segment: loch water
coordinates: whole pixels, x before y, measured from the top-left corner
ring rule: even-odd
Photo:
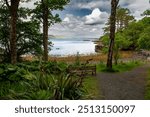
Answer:
[[[88,40],[87,38],[85,39],[81,38],[80,40],[80,38],[76,39],[78,38],[74,39],[74,38],[69,39],[52,38],[54,39],[49,39],[49,41],[51,41],[53,46],[51,47],[51,51],[49,51],[49,55],[54,56],[69,56],[76,55],[78,53],[82,55],[96,54],[95,53],[95,46],[94,42],[96,39],[89,38]]]

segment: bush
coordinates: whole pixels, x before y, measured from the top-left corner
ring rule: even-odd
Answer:
[[[83,92],[82,85],[82,78],[68,74],[67,71],[68,65],[64,63],[50,62],[41,62],[43,63],[37,62],[27,62],[25,63],[20,63],[16,65],[6,64],[1,64],[0,67],[0,99],[47,99],[45,100],[52,99],[81,99],[79,98],[83,95],[82,92]]]
[[[61,74],[57,76],[53,76],[54,92],[54,99],[80,99],[82,95],[82,78],[80,77],[75,77],[74,75],[74,77],[68,74]]]

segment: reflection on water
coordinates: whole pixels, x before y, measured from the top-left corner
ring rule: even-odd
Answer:
[[[94,54],[95,52],[95,45],[92,41],[92,39],[89,40],[88,38],[88,40],[74,39],[75,40],[71,39],[50,39],[54,45],[53,46],[51,49],[52,49],[49,53],[50,55],[55,56],[63,56],[72,55],[76,55],[78,51],[79,53],[80,54],[85,54],[83,55],[90,54]]]

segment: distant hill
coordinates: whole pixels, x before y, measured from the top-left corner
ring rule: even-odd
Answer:
[[[57,38],[53,35],[48,35],[48,38]]]

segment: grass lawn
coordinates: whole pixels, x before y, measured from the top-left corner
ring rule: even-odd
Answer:
[[[97,64],[97,72],[122,72],[132,70],[134,68],[139,66],[143,64],[142,62],[138,61],[130,61],[128,62],[124,62],[123,64],[123,62],[116,65],[113,65],[113,69],[111,70],[110,70],[106,68],[106,64],[102,63]]]
[[[102,98],[100,97],[100,93],[98,85],[97,80],[95,77],[89,76],[90,77],[86,77],[84,80],[83,86],[85,91],[84,93],[84,97],[81,99],[94,100]]]

